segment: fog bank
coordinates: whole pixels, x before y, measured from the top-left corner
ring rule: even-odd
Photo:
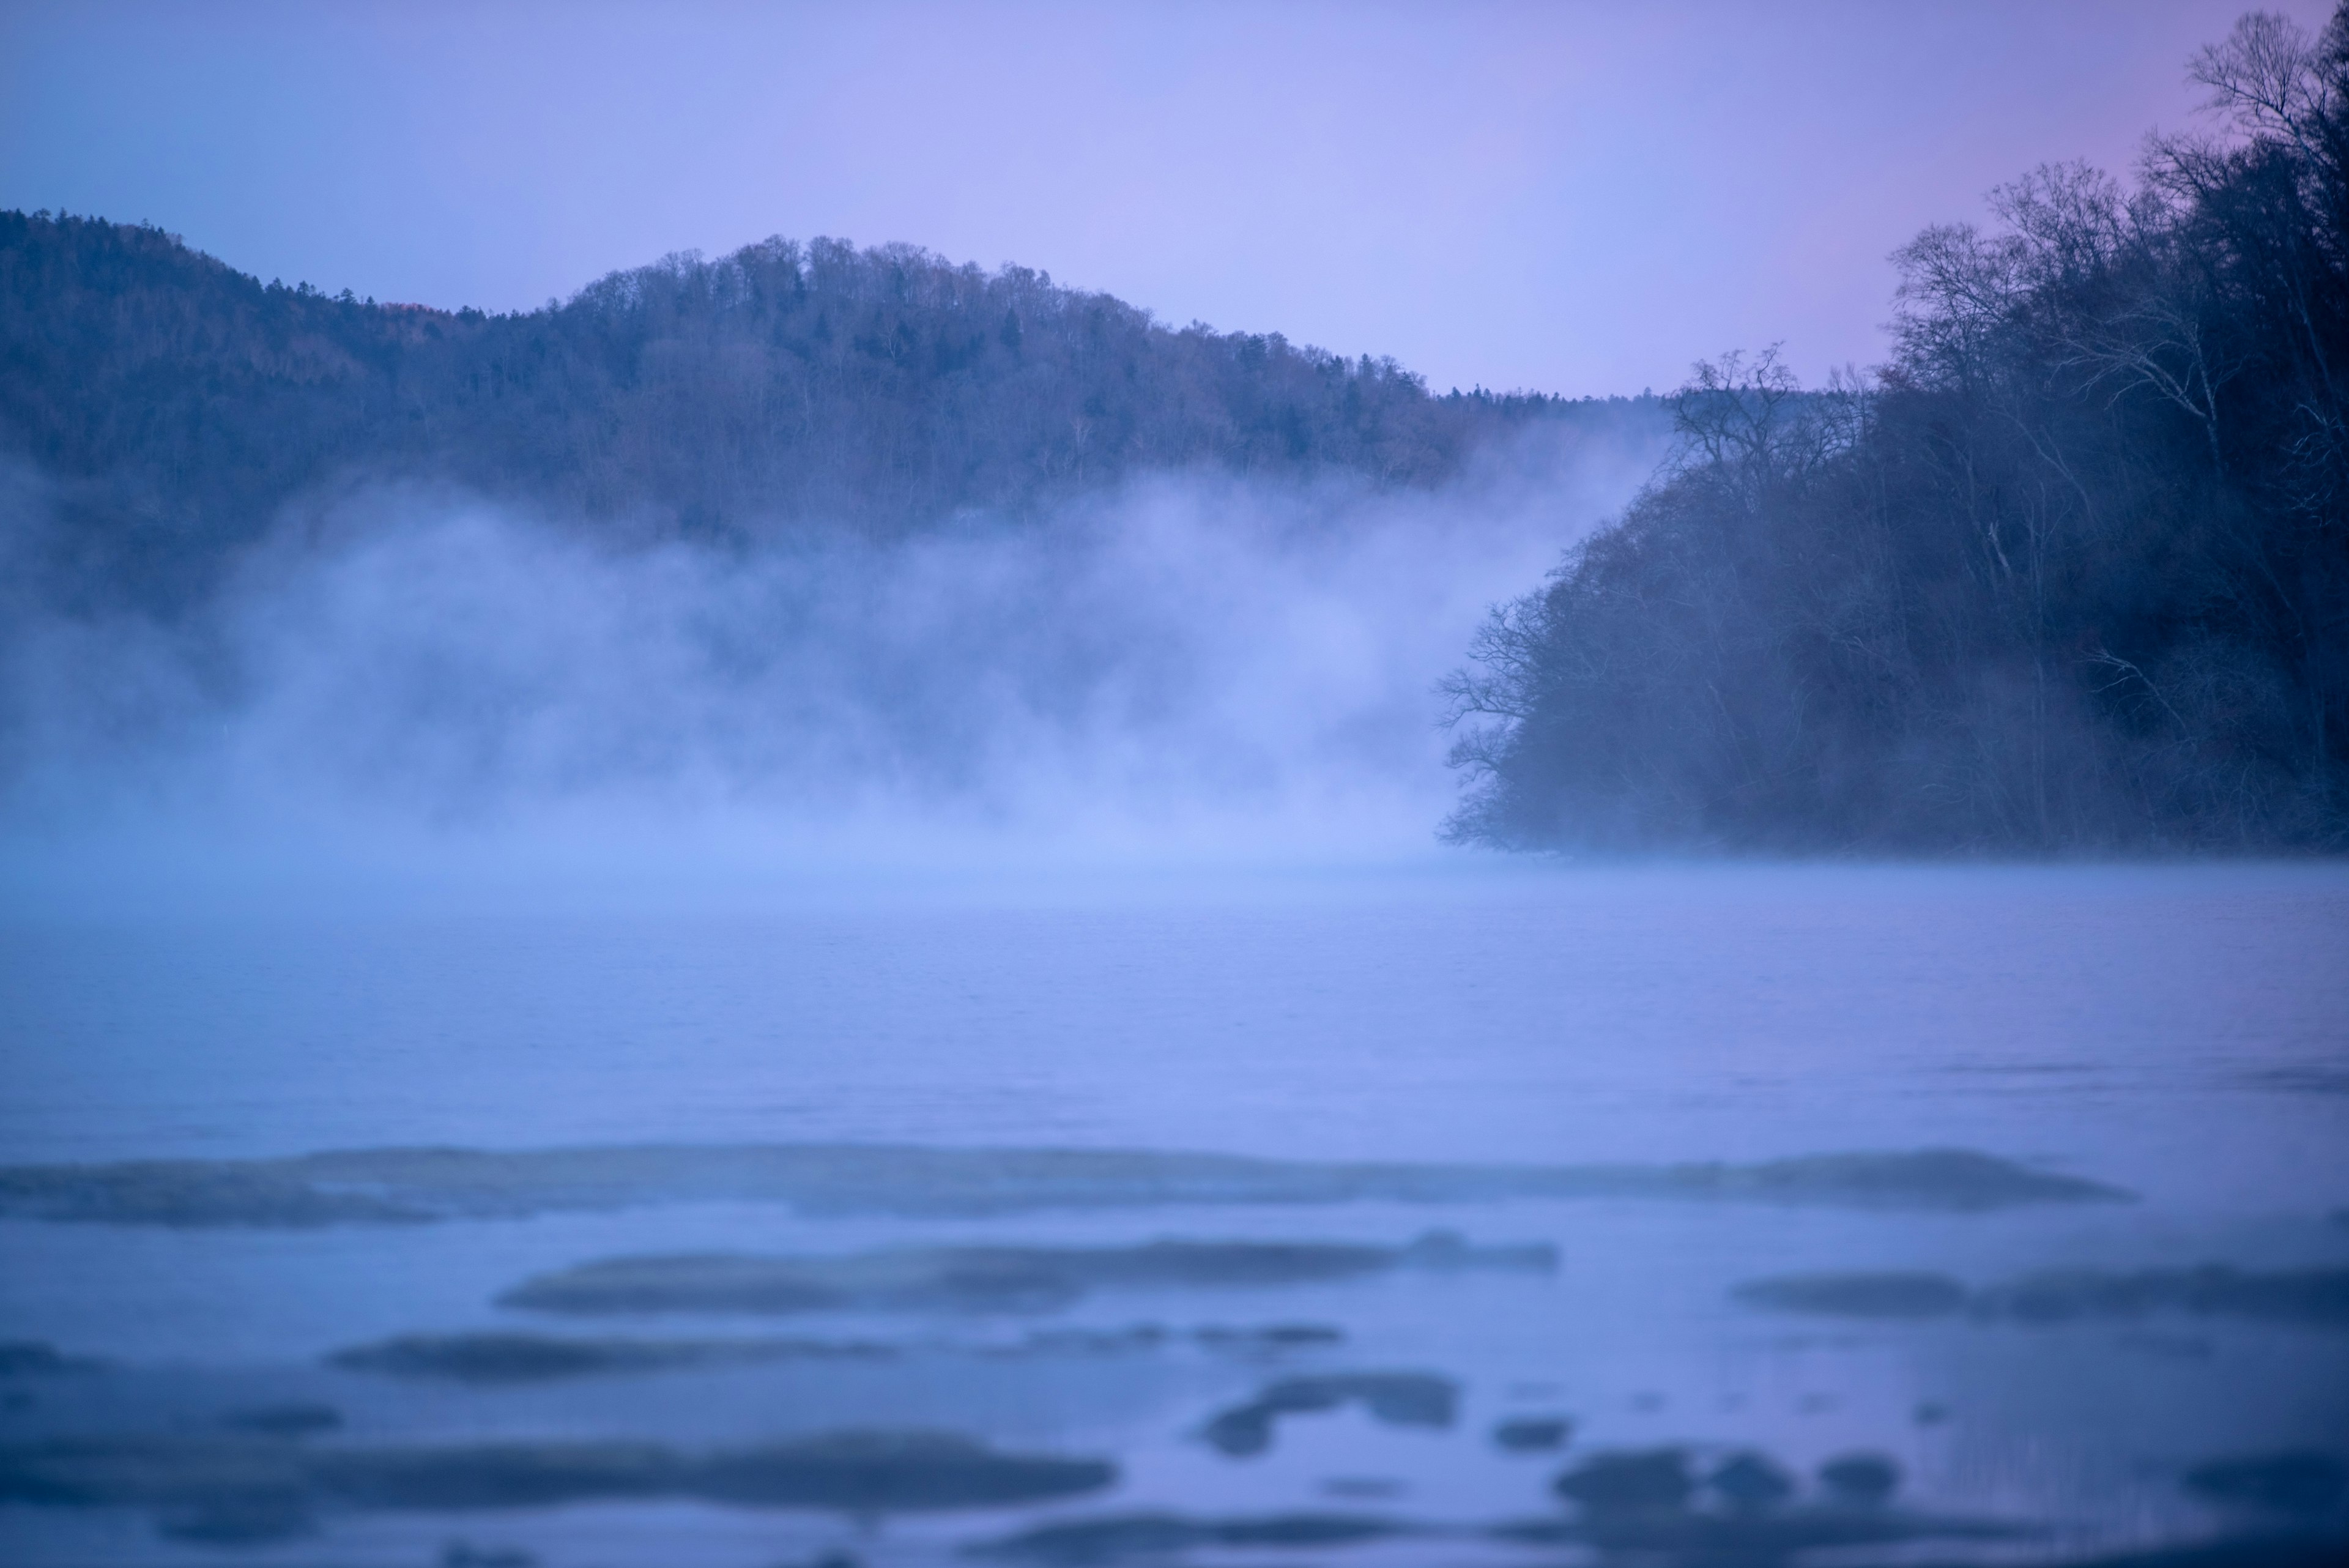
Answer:
[[[1500,452],[1433,493],[1157,473],[1022,522],[977,515],[898,540],[804,528],[771,545],[618,545],[555,516],[420,486],[362,486],[286,514],[217,597],[181,622],[17,603],[5,645],[0,826],[19,896],[63,881],[359,876],[750,875],[985,866],[1354,861],[1424,855],[1453,793],[1433,689],[1483,614],[1629,499],[1660,454],[1640,443],[1591,442]],[[57,493],[19,473],[6,502],[13,549],[63,524]]]

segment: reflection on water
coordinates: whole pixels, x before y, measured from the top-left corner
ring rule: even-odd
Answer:
[[[0,1127],[0,1531],[9,1563],[451,1564],[1309,1563],[2331,1562],[2349,1534],[2349,1102],[2334,1092],[2349,1016],[2349,876],[2249,867],[2115,871],[1667,871],[808,906],[756,915],[12,925],[0,951],[10,1097]]]

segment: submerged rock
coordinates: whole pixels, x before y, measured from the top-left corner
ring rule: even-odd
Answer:
[[[1897,1510],[1792,1504],[1781,1507],[1708,1510],[1671,1506],[1586,1507],[1580,1517],[1519,1521],[1496,1527],[1490,1532],[1496,1539],[1528,1544],[1595,1546],[1605,1562],[1619,1558],[1671,1568],[1779,1568],[1809,1553],[1935,1541],[2009,1542],[2029,1538],[2035,1532],[1997,1521],[1909,1514]]]
[[[414,1223],[436,1217],[430,1208],[316,1180],[301,1172],[295,1162],[169,1160],[0,1168],[0,1214],[42,1219],[187,1228],[252,1227],[301,1230],[344,1223]]]
[[[962,1149],[880,1146],[740,1145],[593,1147],[506,1152],[429,1147],[339,1151],[284,1159],[144,1161],[0,1168],[0,1215],[61,1220],[190,1227],[307,1228],[692,1202],[776,1202],[808,1212],[976,1217],[1040,1210],[1370,1201],[1463,1203],[1524,1198],[1642,1198],[1959,1210],[2126,1199],[2116,1189],[1961,1149],[1824,1155],[1749,1165],[1539,1166],[1316,1163],[1149,1150]]]
[[[167,1538],[209,1547],[222,1547],[267,1544],[316,1533],[317,1526],[313,1513],[298,1496],[224,1497],[194,1506],[166,1509],[157,1516],[157,1529]]]
[[[1185,1342],[1213,1353],[1260,1358],[1343,1342],[1342,1330],[1315,1324],[1273,1324],[1259,1328],[1207,1326],[1183,1333],[1143,1323],[1121,1329],[1073,1328],[1038,1330],[1012,1342],[913,1341],[909,1343],[796,1338],[667,1339],[568,1336],[516,1331],[405,1334],[332,1352],[325,1361],[339,1368],[408,1379],[445,1381],[492,1386],[793,1361],[871,1363],[901,1360],[910,1355],[973,1355],[991,1360],[1153,1354]]]
[[[2186,1488],[2215,1501],[2254,1506],[2288,1513],[2321,1513],[2330,1511],[2349,1496],[2349,1466],[2335,1455],[2317,1450],[2291,1450],[2212,1460],[2190,1469],[2183,1478]]]
[[[2318,1269],[2259,1272],[2206,1264],[2199,1268],[2118,1272],[2090,1270],[2050,1271],[1982,1292],[1975,1307],[1982,1314],[2037,1323],[2061,1322],[2077,1318],[2132,1318],[2163,1311],[2327,1325],[2349,1325],[2349,1269]]]
[[[534,1554],[522,1548],[477,1547],[468,1542],[459,1540],[446,1544],[440,1557],[440,1568],[537,1568],[538,1559]]]
[[[1537,1452],[1556,1450],[1566,1444],[1573,1429],[1572,1422],[1565,1417],[1518,1417],[1503,1419],[1495,1426],[1491,1438],[1497,1447],[1510,1452]]]
[[[1960,1282],[1943,1275],[1925,1272],[1851,1272],[1774,1276],[1735,1286],[1733,1293],[1739,1301],[1769,1308],[1828,1315],[1910,1319],[1953,1315],[1967,1307],[1970,1293]]]
[[[90,1372],[103,1369],[107,1364],[95,1358],[66,1355],[46,1342],[33,1341],[0,1341],[0,1376],[32,1376]]]
[[[231,1412],[222,1421],[229,1428],[283,1437],[299,1437],[339,1428],[344,1421],[340,1412],[332,1406],[312,1402],[292,1402],[250,1407]]]
[[[1597,1454],[1557,1479],[1554,1490],[1579,1511],[1569,1516],[1510,1523],[1491,1532],[1496,1538],[1530,1544],[1590,1546],[1609,1561],[1615,1555],[1668,1564],[1782,1564],[1809,1552],[1935,1540],[2009,1541],[2032,1532],[2000,1521],[1912,1513],[1889,1505],[1899,1472],[1890,1460],[1873,1455],[1847,1456],[1822,1468],[1823,1500],[1799,1501],[1794,1473],[1770,1455],[1749,1449],[1725,1455],[1697,1485],[1688,1449],[1668,1447]]]
[[[298,1445],[261,1437],[216,1436],[204,1438],[57,1438],[36,1443],[0,1445],[0,1502],[44,1506],[136,1508],[150,1512],[162,1531],[189,1540],[243,1542],[303,1533],[311,1528],[311,1493]]]
[[[1122,1557],[1179,1552],[1216,1542],[1215,1524],[1177,1515],[1151,1513],[1048,1525],[965,1548],[969,1555],[1026,1559],[1048,1563],[1078,1564],[1114,1561]]]
[[[652,1445],[623,1443],[511,1444],[437,1449],[377,1449],[329,1456],[312,1470],[315,1483],[338,1501],[373,1509],[453,1510],[543,1506],[565,1502],[673,1496],[742,1506],[819,1509],[862,1514],[957,1509],[1043,1501],[1098,1490],[1114,1478],[1114,1468],[1104,1461],[1000,1454],[972,1440],[939,1432],[842,1432],[814,1438],[685,1457]]]
[[[1594,1513],[1658,1510],[1678,1510],[1684,1507],[1695,1490],[1687,1451],[1677,1447],[1609,1452],[1595,1454],[1552,1483],[1556,1493]]]
[[[1250,1457],[1270,1448],[1277,1421],[1284,1416],[1329,1410],[1358,1402],[1376,1419],[1392,1425],[1449,1427],[1455,1417],[1459,1388],[1451,1380],[1432,1375],[1413,1373],[1356,1373],[1288,1378],[1266,1386],[1253,1400],[1216,1414],[1201,1431],[1205,1440],[1229,1457]]]
[[[1822,1487],[1836,1501],[1863,1506],[1878,1506],[1889,1501],[1900,1486],[1901,1469],[1898,1463],[1888,1456],[1872,1453],[1857,1453],[1833,1458],[1822,1463],[1817,1473]]]
[[[336,1504],[359,1510],[450,1511],[542,1507],[565,1503],[681,1495],[687,1490],[689,1464],[681,1456],[657,1444],[623,1441],[548,1441],[338,1449],[323,1453],[305,1471],[308,1483]]]
[[[1193,1329],[1190,1337],[1197,1344],[1213,1349],[1246,1352],[1279,1351],[1334,1345],[1345,1342],[1345,1331],[1334,1325],[1317,1324],[1278,1324],[1251,1328],[1234,1328],[1214,1324]]]
[[[1341,1546],[1430,1532],[1424,1528],[1378,1517],[1349,1514],[1290,1513],[1226,1519],[1201,1519],[1168,1513],[1140,1513],[1045,1525],[965,1548],[969,1555],[1081,1566],[1135,1558],[1160,1558],[1206,1548],[1307,1548]]]
[[[1734,1507],[1751,1509],[1774,1507],[1792,1497],[1796,1486],[1789,1471],[1764,1454],[1748,1449],[1733,1455],[1713,1469],[1705,1480],[1706,1487]]]
[[[2064,1559],[2058,1568],[2339,1568],[2349,1557],[2349,1535],[2339,1532],[2230,1533],[2217,1537]]]
[[[599,1373],[645,1370],[687,1363],[682,1347],[642,1342],[572,1340],[519,1333],[475,1333],[449,1334],[409,1334],[336,1351],[326,1358],[328,1364],[347,1369],[414,1378],[432,1378],[486,1384],[536,1382]]]
[[[2315,1269],[2260,1272],[2212,1264],[2194,1268],[2123,1272],[2082,1269],[2047,1271],[1974,1292],[1941,1274],[1920,1272],[1837,1272],[1774,1276],[1735,1286],[1733,1296],[1750,1304],[1783,1311],[1882,1319],[1924,1319],[1969,1314],[1976,1318],[2043,1324],[2085,1319],[2132,1319],[2159,1313],[2230,1316],[2322,1326],[2349,1326],[2349,1269]]]
[[[1038,1312],[1061,1307],[1097,1288],[1263,1286],[1343,1280],[1409,1268],[1449,1270],[1485,1268],[1547,1272],[1555,1267],[1555,1251],[1546,1246],[1476,1248],[1439,1232],[1403,1248],[1334,1243],[1159,1241],[1138,1246],[1093,1248],[988,1247],[908,1248],[833,1256],[767,1256],[714,1253],[626,1257],[593,1262],[526,1281],[499,1298],[502,1305],[574,1314],[688,1312],[783,1314],[819,1311]]]
[[[833,1509],[858,1513],[961,1509],[1037,1501],[1081,1494],[1110,1485],[1118,1472],[1108,1461],[1002,1454],[957,1436],[916,1432],[854,1432],[714,1455],[697,1467],[687,1486],[688,1494],[703,1500],[747,1505]]]
[[[678,1340],[577,1339],[516,1332],[482,1333],[404,1335],[335,1352],[326,1359],[335,1366],[401,1377],[440,1379],[482,1385],[521,1384],[596,1375],[625,1374],[792,1359],[885,1360],[896,1355],[891,1346],[870,1343],[792,1340]]]
[[[1842,1206],[1980,1211],[2034,1203],[2129,1201],[2130,1194],[2103,1183],[2033,1169],[1974,1151],[1944,1148],[1890,1154],[1863,1153],[1794,1158],[1746,1168],[1722,1168],[1723,1185],[1738,1194],[1781,1202],[1828,1203]]]
[[[223,1437],[80,1439],[0,1447],[0,1503],[145,1509],[166,1532],[195,1541],[253,1542],[302,1532],[324,1511],[441,1512],[539,1508],[574,1503],[672,1499],[740,1506],[833,1510],[862,1515],[1009,1505],[1080,1495],[1111,1484],[1117,1469],[1105,1460],[1001,1453],[959,1436],[916,1431],[843,1432],[760,1447],[689,1453],[641,1442],[551,1441],[314,1449],[290,1441]]]

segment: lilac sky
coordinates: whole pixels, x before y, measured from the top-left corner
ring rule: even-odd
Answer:
[[[2227,0],[1873,0],[1872,4],[958,5],[40,5],[0,3],[0,204],[151,221],[257,275],[440,306],[527,306],[677,249],[719,253],[771,234],[918,243],[957,260],[1016,261],[1185,320],[1398,357],[1432,381],[1590,393],[1676,385],[1696,357],[1779,339],[1805,375],[1880,358],[1892,275],[1885,254],[1929,221],[1980,216],[1984,191],[2043,161],[2081,157],[2125,170],[2147,130],[2195,122],[2183,62],[2244,8]],[[2330,0],[2282,0],[2270,7],[2317,26]]]

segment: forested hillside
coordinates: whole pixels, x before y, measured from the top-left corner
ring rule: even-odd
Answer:
[[[1268,336],[1163,327],[1143,310],[1018,267],[955,266],[916,248],[774,239],[712,263],[689,254],[602,279],[564,304],[507,316],[376,303],[250,278],[154,229],[41,213],[0,213],[0,449],[57,488],[57,526],[46,560],[67,589],[169,604],[195,593],[295,495],[357,479],[442,479],[634,536],[753,540],[811,520],[893,533],[971,509],[1019,512],[1145,469],[1206,467],[1264,476],[1342,471],[1380,485],[1424,485],[1454,473],[1479,441],[1536,418],[1661,419],[1652,407],[1472,393],[1436,397],[1392,360],[1343,358]]]
[[[2067,851],[2130,846],[2341,846],[2349,842],[2349,6],[2316,38],[2258,15],[2193,62],[2220,121],[2214,133],[2152,141],[2133,189],[2081,166],[2046,168],[1999,193],[1997,227],[1937,226],[1902,251],[1896,352],[1877,380],[1803,396],[1771,356],[1711,365],[1675,400],[1682,455],[1625,517],[1573,552],[1547,587],[1496,613],[1450,691],[1465,729],[1454,758],[1476,781],[1453,833],[1501,846],[1686,845],[1781,849]]]

